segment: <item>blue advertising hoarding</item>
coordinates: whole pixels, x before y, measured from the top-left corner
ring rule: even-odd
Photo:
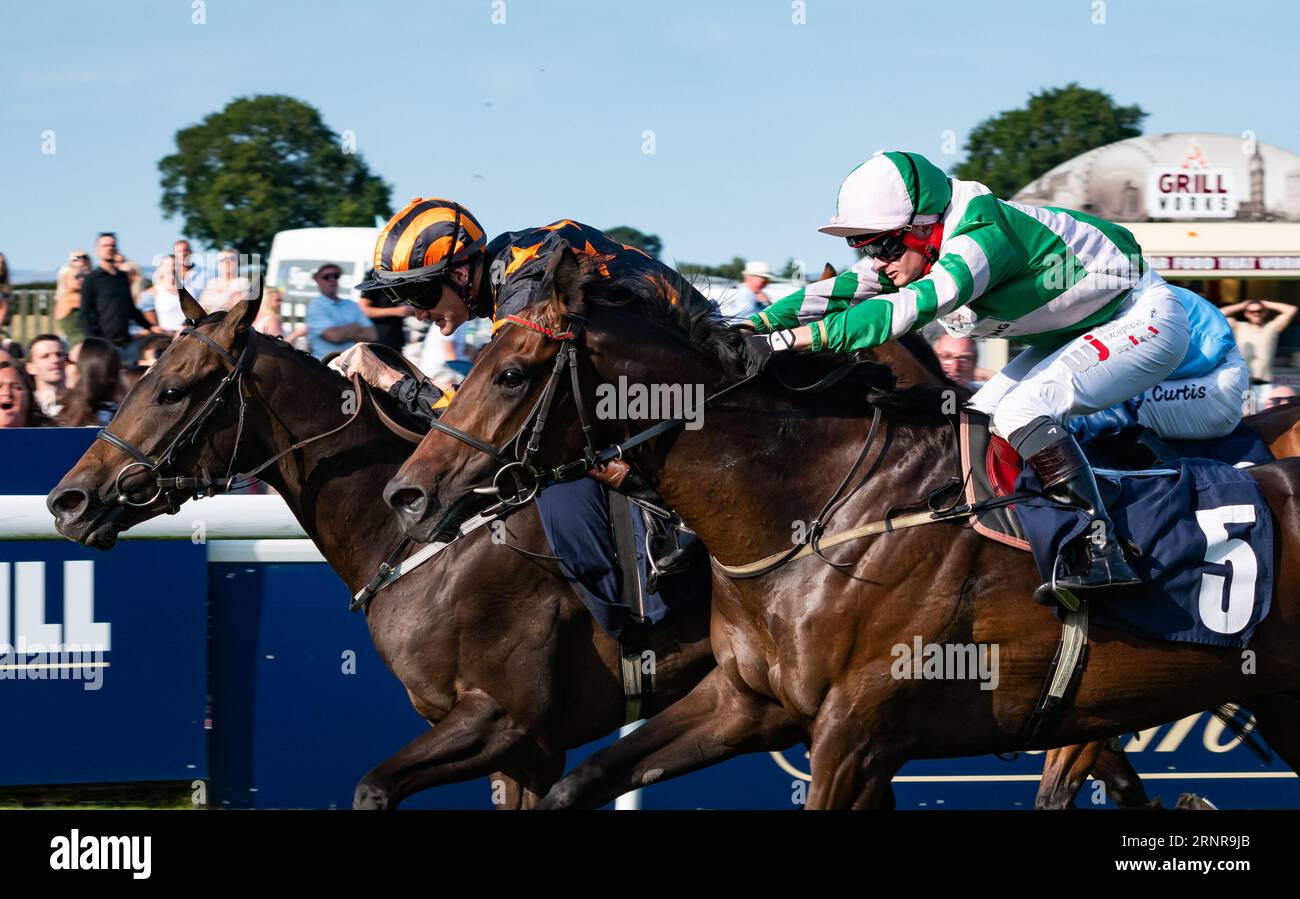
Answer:
[[[6,785],[122,781],[189,780],[206,777],[206,548],[184,542],[123,544],[106,554],[64,541],[0,542],[0,705],[15,732],[0,744],[0,782]]]
[[[107,554],[62,541],[0,541],[0,643],[12,648],[0,662],[0,703],[22,736],[0,744],[0,785],[211,779],[210,803],[230,807],[348,808],[358,779],[428,728],[373,648],[363,616],[347,612],[348,591],[325,563],[208,562],[208,547],[183,540],[123,541]],[[1171,804],[1183,790],[1206,794],[1221,807],[1300,807],[1300,781],[1279,761],[1260,763],[1207,712],[1124,739],[1149,792]],[[798,808],[807,792],[807,757],[800,745],[780,754],[754,754],[641,791],[643,808]],[[1028,808],[1033,802],[1043,756],[1027,754],[1007,763],[993,756],[913,762],[894,781],[899,808]],[[23,464],[0,466],[0,496],[45,494],[93,440],[94,429],[0,430],[0,456]],[[486,778],[416,794],[404,807],[490,809],[491,784]],[[1081,807],[1105,807],[1105,798],[1089,783],[1078,800]],[[611,736],[568,754],[569,768],[615,737]],[[34,651],[89,643],[90,653]]]

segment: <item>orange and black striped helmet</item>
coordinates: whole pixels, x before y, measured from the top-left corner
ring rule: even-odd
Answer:
[[[370,290],[426,281],[439,277],[453,264],[469,260],[486,247],[486,235],[478,220],[465,208],[454,201],[437,198],[415,198],[393,216],[381,231],[376,242],[373,259],[374,277],[356,285],[361,290]]]

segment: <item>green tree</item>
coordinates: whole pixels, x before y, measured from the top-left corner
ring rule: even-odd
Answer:
[[[982,122],[971,131],[964,147],[968,157],[953,170],[956,177],[985,183],[997,197],[1009,197],[1052,168],[1094,148],[1141,134],[1140,124],[1148,114],[1138,106],[1118,106],[1108,94],[1072,83],[1062,88],[1053,88],[1031,96],[1025,108],[1003,112]]]
[[[730,262],[714,265],[685,262],[678,265],[678,271],[688,278],[701,275],[730,280],[739,280],[743,271],[745,261],[742,257],[736,256]]]
[[[275,233],[285,229],[321,226],[371,226],[375,217],[390,214],[390,186],[369,171],[365,163],[324,122],[318,110],[306,103],[280,94],[236,98],[222,110],[175,134],[176,152],[160,160],[163,212],[183,217],[184,233],[210,246],[232,246],[240,252],[266,254]]]
[[[662,251],[662,239],[657,235],[644,233],[637,229],[627,226],[618,226],[606,229],[604,233],[612,239],[626,245],[640,249],[655,259],[659,259]]]

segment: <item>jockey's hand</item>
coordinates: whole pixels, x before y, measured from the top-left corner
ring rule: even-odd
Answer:
[[[774,353],[787,351],[793,348],[794,344],[792,333],[788,331],[779,331],[769,334],[748,336],[745,340],[746,354],[746,377],[752,377],[764,369]]]
[[[382,391],[386,391],[403,377],[403,373],[389,366],[382,361],[364,344],[357,344],[338,356],[330,365],[346,377],[356,374],[364,381]]]

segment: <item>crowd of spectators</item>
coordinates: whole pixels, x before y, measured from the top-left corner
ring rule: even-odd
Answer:
[[[151,276],[122,254],[115,232],[98,234],[92,255],[83,249],[72,250],[56,277],[52,320],[57,333],[41,333],[24,345],[8,339],[4,328],[13,311],[7,260],[0,254],[0,414],[0,427],[103,426],[111,419],[127,390],[155,363],[186,323],[181,301],[182,287],[208,313],[229,309],[252,293],[249,273],[241,271],[239,253],[228,247],[218,252],[208,271],[185,238],[176,241],[169,252],[157,255]],[[341,265],[325,262],[313,275],[319,295],[307,303],[306,321],[295,325],[283,319],[283,289],[267,285],[253,328],[262,333],[284,339],[320,357],[346,349],[360,341],[379,341],[399,351],[407,348],[406,319],[413,310],[378,295],[364,296],[359,303],[340,294]]]

